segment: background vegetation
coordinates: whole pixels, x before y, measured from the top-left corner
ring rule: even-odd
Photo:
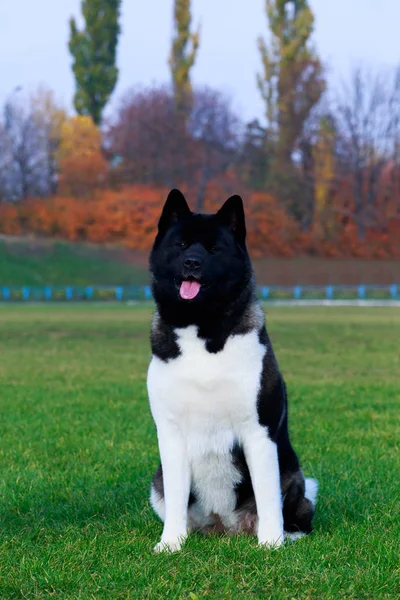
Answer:
[[[120,24],[121,0],[82,0],[83,28],[79,30],[71,18],[69,43],[76,86],[75,105],[78,115],[70,115],[56,100],[52,90],[41,88],[30,98],[17,91],[9,97],[0,120],[0,232],[10,235],[32,233],[36,235],[102,243],[115,243],[142,250],[149,250],[161,204],[169,187],[178,186],[187,192],[193,210],[210,210],[232,193],[241,193],[245,200],[249,225],[249,244],[254,256],[281,257],[303,256],[383,258],[400,257],[400,79],[398,70],[374,72],[367,67],[355,68],[344,89],[336,89],[328,82],[326,66],[313,45],[314,17],[307,0],[265,0],[266,35],[255,41],[260,51],[260,71],[255,81],[265,105],[265,120],[245,122],[231,100],[221,90],[195,86],[190,75],[201,48],[201,30],[192,21],[190,0],[175,0],[170,57],[171,83],[149,88],[139,87],[136,81],[121,97],[116,109],[105,120],[104,111],[118,77],[116,61]]]

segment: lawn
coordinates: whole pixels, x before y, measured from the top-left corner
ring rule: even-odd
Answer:
[[[123,249],[115,249],[85,244],[76,244],[46,240],[30,240],[26,238],[17,238],[7,237],[5,241],[0,238],[0,286],[37,286],[58,285],[62,286],[75,285],[87,286],[94,285],[123,285],[144,284],[148,282],[147,264],[141,265],[133,263],[134,255]]]
[[[151,551],[162,530],[148,503],[150,478],[158,463],[156,437],[147,402],[145,376],[150,355],[148,337],[150,310],[144,307],[0,306],[0,463],[1,467],[0,502],[0,600],[24,598],[131,599],[325,599],[398,598],[400,594],[400,490],[399,486],[400,394],[400,313],[397,309],[315,308],[276,308],[268,310],[269,330],[289,389],[291,434],[306,475],[316,477],[321,484],[313,535],[273,552],[257,547],[255,538],[191,535],[181,553],[156,555]]]

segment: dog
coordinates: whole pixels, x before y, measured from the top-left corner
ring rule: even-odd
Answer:
[[[229,198],[215,215],[193,214],[180,190],[171,190],[159,218],[158,231],[150,256],[152,291],[156,307],[151,329],[152,358],[148,370],[147,384],[151,411],[156,425],[161,464],[152,479],[150,503],[164,524],[161,540],[153,550],[178,551],[188,533],[194,531],[256,534],[260,545],[279,547],[287,536],[294,539],[311,532],[317,491],[317,481],[304,477],[289,438],[287,392],[265,325],[264,313],[256,297],[255,279],[246,245],[246,227],[242,198],[236,195]]]

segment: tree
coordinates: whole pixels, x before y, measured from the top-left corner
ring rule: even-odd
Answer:
[[[117,82],[118,72],[116,65],[116,51],[120,30],[119,21],[121,0],[82,0],[82,11],[85,22],[85,28],[80,32],[73,17],[70,21],[70,32],[69,49],[73,59],[72,67],[76,82],[76,92],[74,98],[74,104],[79,115],[90,115],[96,125],[100,125],[103,110],[111,95]]]
[[[119,171],[126,182],[171,187],[172,182],[177,182],[178,187],[184,185],[196,194],[197,198],[196,210],[200,210],[203,205],[205,191],[210,180],[225,173],[239,158],[242,126],[240,120],[231,107],[229,100],[220,92],[207,88],[194,89],[193,102],[186,129],[178,127],[178,119],[174,109],[173,90],[163,87],[140,91],[133,90],[124,97],[114,123],[107,133],[106,144],[111,155],[120,157]]]
[[[199,30],[193,33],[190,31],[191,21],[190,0],[175,0],[174,9],[174,34],[169,62],[171,69],[175,109],[181,120],[185,123],[191,108],[192,102],[192,89],[190,77],[190,70],[194,65],[199,45]]]
[[[194,172],[197,190],[195,209],[198,213],[203,209],[207,187],[211,180],[224,174],[231,167],[237,163],[240,156],[240,145],[243,127],[241,121],[232,108],[229,99],[222,92],[206,87],[195,90],[193,106],[188,126],[191,137],[191,165]]]
[[[120,164],[118,171],[120,178],[127,183],[145,183],[143,184],[173,186],[174,182],[180,183],[185,179],[182,169],[183,159],[182,148],[186,145],[182,138],[186,133],[177,126],[177,120],[174,108],[173,95],[169,87],[155,87],[147,89],[134,89],[127,92],[122,98],[113,122],[106,135],[106,145],[111,155],[120,157]]]
[[[244,181],[250,189],[261,190],[265,188],[266,179],[269,163],[269,158],[267,140],[267,133],[266,128],[261,125],[257,118],[247,124],[245,129],[241,160],[239,167],[239,171]]]
[[[89,194],[98,187],[103,184],[106,177],[107,164],[102,152],[102,138],[101,133],[90,117],[78,115],[67,120],[62,124],[59,149],[57,155],[60,173],[60,192],[65,195],[84,196]]]
[[[314,171],[314,196],[315,198],[313,220],[313,228],[315,236],[320,239],[329,237],[334,222],[331,203],[333,196],[336,162],[336,145],[337,135],[336,126],[333,118],[329,114],[321,117],[319,121],[319,125],[317,135],[317,139],[312,148]]]
[[[385,218],[382,202],[382,197],[393,194],[389,186],[393,184],[392,178],[398,173],[399,160],[400,120],[400,77],[396,74],[392,76],[385,74],[373,75],[357,67],[353,72],[350,84],[338,99],[335,112],[336,126],[341,139],[337,154],[337,166],[338,174],[343,186],[349,188],[347,205],[341,207],[345,219],[355,222],[359,238],[364,240],[367,228],[374,227]],[[342,196],[345,196],[343,188]]]
[[[58,166],[56,158],[60,142],[62,127],[67,118],[66,110],[56,102],[54,92],[50,89],[40,87],[37,91],[31,98],[31,116],[40,133],[41,142],[43,149],[43,155],[44,167],[47,181],[45,186],[48,190],[48,194],[55,194],[57,187],[57,180]]]
[[[266,0],[266,10],[269,21],[271,41],[268,46],[261,37],[258,41],[264,71],[258,77],[258,86],[266,105],[268,151],[272,152],[271,171],[274,175],[278,194],[285,197],[289,208],[297,218],[302,219],[302,211],[298,201],[298,191],[301,181],[293,161],[293,155],[307,121],[325,89],[325,83],[322,66],[310,43],[314,22],[313,14],[306,0]],[[306,158],[308,153],[300,154]]]
[[[57,137],[57,125],[63,117],[63,111],[57,104],[49,91],[39,90],[35,95],[28,99],[16,99],[7,102],[4,108],[4,122],[0,128],[0,194],[3,199],[15,201],[23,199],[29,196],[43,196],[50,195],[54,190],[56,183],[56,174],[55,153],[58,142]]]

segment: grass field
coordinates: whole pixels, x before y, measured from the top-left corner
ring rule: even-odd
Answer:
[[[0,285],[31,286],[60,285],[121,285],[146,284],[148,280],[147,265],[133,264],[131,259],[133,255],[122,249],[110,249],[82,244],[74,244],[62,242],[52,242],[48,240],[36,240],[7,238],[7,243],[0,240]]]
[[[273,552],[258,547],[254,538],[191,535],[180,555],[153,555],[152,549],[162,529],[148,504],[150,478],[158,463],[155,431],[147,403],[145,376],[150,354],[148,340],[150,309],[139,307],[57,307],[0,306],[0,469],[0,600],[24,598],[131,599],[323,599],[400,598],[400,488],[399,484],[400,396],[400,312],[395,309],[269,309],[268,316],[269,329],[289,389],[291,434],[306,475],[316,477],[321,484],[313,535]]]

